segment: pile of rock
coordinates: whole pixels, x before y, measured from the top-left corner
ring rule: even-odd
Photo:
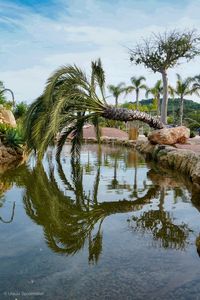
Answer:
[[[10,147],[6,147],[3,145],[1,145],[0,148],[0,166],[2,166],[8,168],[14,164],[14,166],[15,166],[22,162],[24,158],[24,155],[23,150],[19,149],[15,149]]]
[[[6,124],[12,127],[16,127],[16,121],[14,116],[12,112],[13,111],[8,110],[3,107],[3,105],[0,105],[0,124]]]
[[[178,143],[183,144],[185,144],[190,136],[190,131],[187,127],[183,126],[179,126],[181,127],[169,128],[165,128],[158,130],[156,130],[149,134],[148,139],[152,144],[167,145],[174,145]]]
[[[188,175],[193,183],[198,185],[200,188],[200,155],[190,150],[178,149],[172,146],[166,145],[161,145],[157,144],[157,145],[147,142],[140,142],[142,143],[137,143],[136,148],[139,152],[143,153],[146,157],[154,160],[162,166],[179,171],[184,174]]]
[[[156,130],[151,133],[148,137],[149,141],[145,142],[137,142],[136,149],[142,153],[148,158],[152,159],[159,163],[161,166],[176,170],[180,172],[189,176],[192,182],[200,187],[200,155],[190,150],[186,149],[178,149],[173,145],[178,144],[185,144],[190,136],[190,130],[182,125],[181,127],[171,128],[165,128],[160,130]]]
[[[15,149],[10,147],[5,146],[0,139],[0,171],[4,170],[11,167],[18,165],[24,160],[24,155],[23,150],[19,149]],[[5,109],[1,104],[0,106],[0,124],[5,124],[10,126],[11,127],[16,127],[16,122],[15,118],[13,114],[10,110]]]

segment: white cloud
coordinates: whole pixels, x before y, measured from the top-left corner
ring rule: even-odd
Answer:
[[[144,74],[148,80],[148,85],[152,85],[160,76],[149,71],[140,66],[130,65],[128,51],[126,47],[130,47],[143,36],[147,36],[152,32],[156,32],[171,28],[200,27],[200,22],[197,11],[200,12],[200,5],[199,1],[190,1],[189,4],[180,6],[176,5],[166,4],[155,5],[155,1],[150,1],[152,8],[141,6],[135,2],[131,1],[118,2],[118,7],[116,4],[112,6],[107,2],[102,2],[95,0],[87,1],[73,1],[66,6],[66,1],[60,4],[62,8],[56,18],[51,19],[31,9],[11,4],[4,4],[0,9],[1,16],[0,21],[3,25],[1,32],[4,38],[4,42],[0,49],[0,53],[2,58],[0,77],[4,82],[6,86],[11,88],[15,92],[17,100],[25,100],[29,102],[37,97],[42,92],[46,79],[54,69],[63,64],[74,63],[81,66],[88,72],[91,60],[101,56],[107,76],[107,82],[116,84],[121,81],[128,83],[130,76]],[[196,58],[195,62],[191,62],[180,66],[169,72],[169,80],[173,84],[177,72],[181,73],[183,77],[200,73],[199,64],[200,60]]]

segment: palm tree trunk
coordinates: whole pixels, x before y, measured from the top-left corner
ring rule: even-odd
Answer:
[[[117,109],[118,105],[118,96],[116,96],[115,101],[115,106]]]
[[[168,104],[168,81],[167,74],[166,70],[164,70],[162,71],[163,87],[163,98],[161,110],[161,120],[165,125],[167,124],[167,120]]]
[[[180,101],[181,99],[180,108],[180,124],[182,127],[183,121],[183,112],[184,100],[182,95],[181,97]]]
[[[114,120],[123,121],[125,122],[132,121],[136,120],[141,121],[147,124],[151,127],[155,129],[161,129],[165,127],[164,125],[158,118],[150,116],[149,114],[135,110],[131,110],[124,108],[118,108],[110,106],[107,106],[102,114],[103,117],[107,119]]]
[[[139,90],[136,89],[136,109],[140,108],[139,107]]]

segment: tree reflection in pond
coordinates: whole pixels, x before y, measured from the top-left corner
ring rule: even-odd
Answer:
[[[173,220],[169,212],[166,212],[163,207],[165,196],[165,189],[162,187],[160,191],[160,199],[158,207],[159,209],[144,211],[139,217],[133,216],[129,223],[129,226],[134,229],[144,233],[147,232],[151,232],[153,236],[154,241],[160,242],[158,244],[164,248],[185,249],[186,241],[189,235],[190,230],[186,224],[177,225],[173,224]]]
[[[108,150],[98,154],[96,164],[90,161],[90,157],[88,154],[86,166],[78,161],[71,161],[71,167],[64,168],[65,163],[56,164],[50,155],[44,164],[38,164],[32,169],[25,166],[18,170],[7,172],[1,180],[10,184],[14,183],[19,186],[24,187],[24,195],[23,199],[26,212],[32,220],[43,227],[45,239],[49,247],[54,251],[61,254],[72,255],[87,246],[89,262],[93,263],[97,262],[102,252],[103,233],[102,226],[106,217],[118,213],[133,213],[129,220],[129,228],[134,231],[145,232],[151,232],[154,241],[164,248],[184,249],[187,246],[190,229],[187,224],[177,224],[174,219],[172,214],[165,210],[165,197],[168,190],[176,188],[181,191],[184,184],[177,178],[175,179],[171,176],[167,176],[158,169],[154,168],[148,171],[147,176],[148,185],[145,179],[142,188],[137,186],[138,173],[136,170],[141,159],[137,154],[127,157],[125,168],[132,168],[134,173],[132,184],[125,182],[123,184],[118,176],[118,171],[120,174],[120,164],[121,150],[111,152]],[[101,167],[106,165],[109,168],[113,168],[113,176],[107,184],[107,189],[121,190],[128,192],[128,200],[122,198],[121,201],[99,201],[98,196],[101,177]],[[84,184],[84,177],[86,174],[94,177],[92,190]],[[151,207],[152,203],[157,206],[153,209]]]

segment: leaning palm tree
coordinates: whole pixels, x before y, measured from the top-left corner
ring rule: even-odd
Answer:
[[[111,94],[112,92],[112,94],[115,99],[115,107],[118,107],[118,99],[121,94],[125,92],[125,84],[126,83],[123,82],[119,83],[119,84],[115,86],[116,85],[108,85],[108,89]]]
[[[138,110],[139,104],[139,94],[141,90],[146,90],[147,88],[147,86],[142,82],[147,80],[146,79],[144,76],[137,77],[133,76],[132,78],[131,76],[131,85],[126,88],[126,93],[129,94],[127,93],[132,93],[134,90],[136,94],[136,107]]]
[[[143,112],[114,107],[107,104],[105,98],[105,77],[100,58],[98,61],[92,63],[92,70],[90,79],[82,70],[76,66],[64,66],[59,69],[48,79],[46,87],[42,95],[32,103],[28,111],[25,125],[26,131],[25,135],[27,140],[28,149],[37,151],[38,159],[42,159],[47,147],[57,141],[57,158],[59,158],[62,148],[69,134],[72,136],[72,153],[79,154],[81,144],[83,135],[83,126],[90,121],[95,125],[97,136],[99,138],[99,130],[98,121],[100,116],[111,120],[128,121],[139,120],[144,122],[157,129],[165,126],[158,119]]]
[[[149,95],[149,94],[153,95],[154,99],[155,101],[156,99],[157,109],[157,116],[160,116],[161,114],[161,96],[163,92],[163,88],[162,81],[160,80],[158,80],[155,85],[151,88],[147,88],[146,93],[146,97],[150,96]]]
[[[185,79],[181,79],[183,78],[178,74],[177,75],[177,81],[175,91],[176,95],[180,97],[180,124],[182,127],[183,121],[183,114],[184,102],[184,98],[185,96],[195,94],[199,96],[198,89],[197,87],[193,86],[191,86],[192,80],[193,79],[189,77]]]

